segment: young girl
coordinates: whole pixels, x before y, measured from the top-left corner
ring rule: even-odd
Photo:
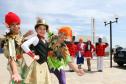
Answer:
[[[4,52],[5,57],[8,59],[8,68],[12,79],[12,83],[19,84],[18,82],[19,82],[24,79],[23,73],[26,71],[24,70],[28,68],[27,67],[23,57],[23,52],[21,48],[21,45],[23,40],[23,36],[21,36],[20,31],[20,24],[21,22],[19,16],[18,16],[14,13],[13,12],[9,12],[9,13],[5,15],[5,23],[7,27],[10,30],[8,31],[10,32],[6,33],[3,46]],[[30,33],[26,33],[28,34],[24,36],[30,35]],[[23,84],[23,81],[22,82]]]
[[[59,81],[59,84],[66,84],[66,80],[65,71],[63,69],[64,66],[68,64],[77,74],[78,72],[78,75],[83,75],[84,71],[80,69],[78,69],[77,65],[75,65],[72,61],[67,47],[65,43],[65,40],[69,39],[71,40],[72,35],[72,31],[70,27],[68,26],[63,26],[65,27],[61,27],[58,32],[58,36],[54,35],[51,37],[49,45],[50,51],[49,50],[48,63],[49,67],[51,71],[51,72],[55,74]]]
[[[37,23],[35,26],[35,29],[37,33],[37,36],[35,36],[28,40],[23,43],[22,46],[23,50],[30,56],[34,59],[35,59],[30,66],[28,71],[27,72],[26,76],[25,81],[26,84],[51,84],[51,83],[50,79],[51,81],[50,75],[47,64],[47,59],[48,49],[48,45],[46,40],[45,39],[45,35],[48,30],[48,26],[45,22],[45,21],[40,18],[38,18]],[[31,51],[29,47],[32,43],[34,47],[34,53]]]
[[[91,71],[91,62],[90,62],[92,58],[92,54],[95,50],[94,46],[89,39],[86,43],[85,48],[85,57],[87,61],[88,71]]]

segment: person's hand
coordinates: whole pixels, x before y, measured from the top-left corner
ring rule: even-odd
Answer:
[[[20,75],[17,73],[16,73],[12,75],[12,80],[13,80],[18,83],[22,81],[20,80],[22,80]]]
[[[84,74],[84,70],[83,69],[79,69],[77,72],[77,73],[79,76],[83,76]]]
[[[31,51],[30,51],[26,53],[34,59],[36,59],[35,54]]]
[[[36,55],[32,58],[35,60],[39,60],[40,57],[37,55]]]
[[[39,55],[35,55],[32,51],[30,51],[26,53],[34,59],[34,60],[38,60],[40,58]]]

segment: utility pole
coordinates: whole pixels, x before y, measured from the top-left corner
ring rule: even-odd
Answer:
[[[110,27],[110,66],[112,69],[112,23],[117,23],[118,22],[118,18],[115,18],[115,21],[111,21],[111,20],[107,23],[108,22],[104,22],[106,27],[108,24]]]
[[[95,19],[93,18],[91,18],[91,22],[92,34],[92,39],[94,44],[95,44],[95,40],[96,36],[95,37],[96,33],[95,35],[96,31],[95,28]]]

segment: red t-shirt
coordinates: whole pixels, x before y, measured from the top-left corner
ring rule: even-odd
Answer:
[[[77,45],[73,44],[67,44],[67,46],[71,56],[74,57],[75,57],[77,50]]]
[[[105,49],[108,45],[106,42],[105,44],[99,43],[100,44],[96,44],[96,52],[97,56],[105,56]]]

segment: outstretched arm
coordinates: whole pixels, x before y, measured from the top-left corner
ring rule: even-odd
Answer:
[[[62,48],[64,52],[61,54],[65,56],[66,63],[68,64],[70,68],[71,68],[80,76],[82,76],[84,74],[84,70],[82,69],[78,69],[78,68],[77,64],[73,63],[70,56],[69,52],[67,47],[63,47],[65,48]]]
[[[70,68],[71,68],[80,76],[82,76],[84,74],[84,70],[82,69],[78,69],[78,67],[75,63],[71,62],[68,63],[68,64]]]

